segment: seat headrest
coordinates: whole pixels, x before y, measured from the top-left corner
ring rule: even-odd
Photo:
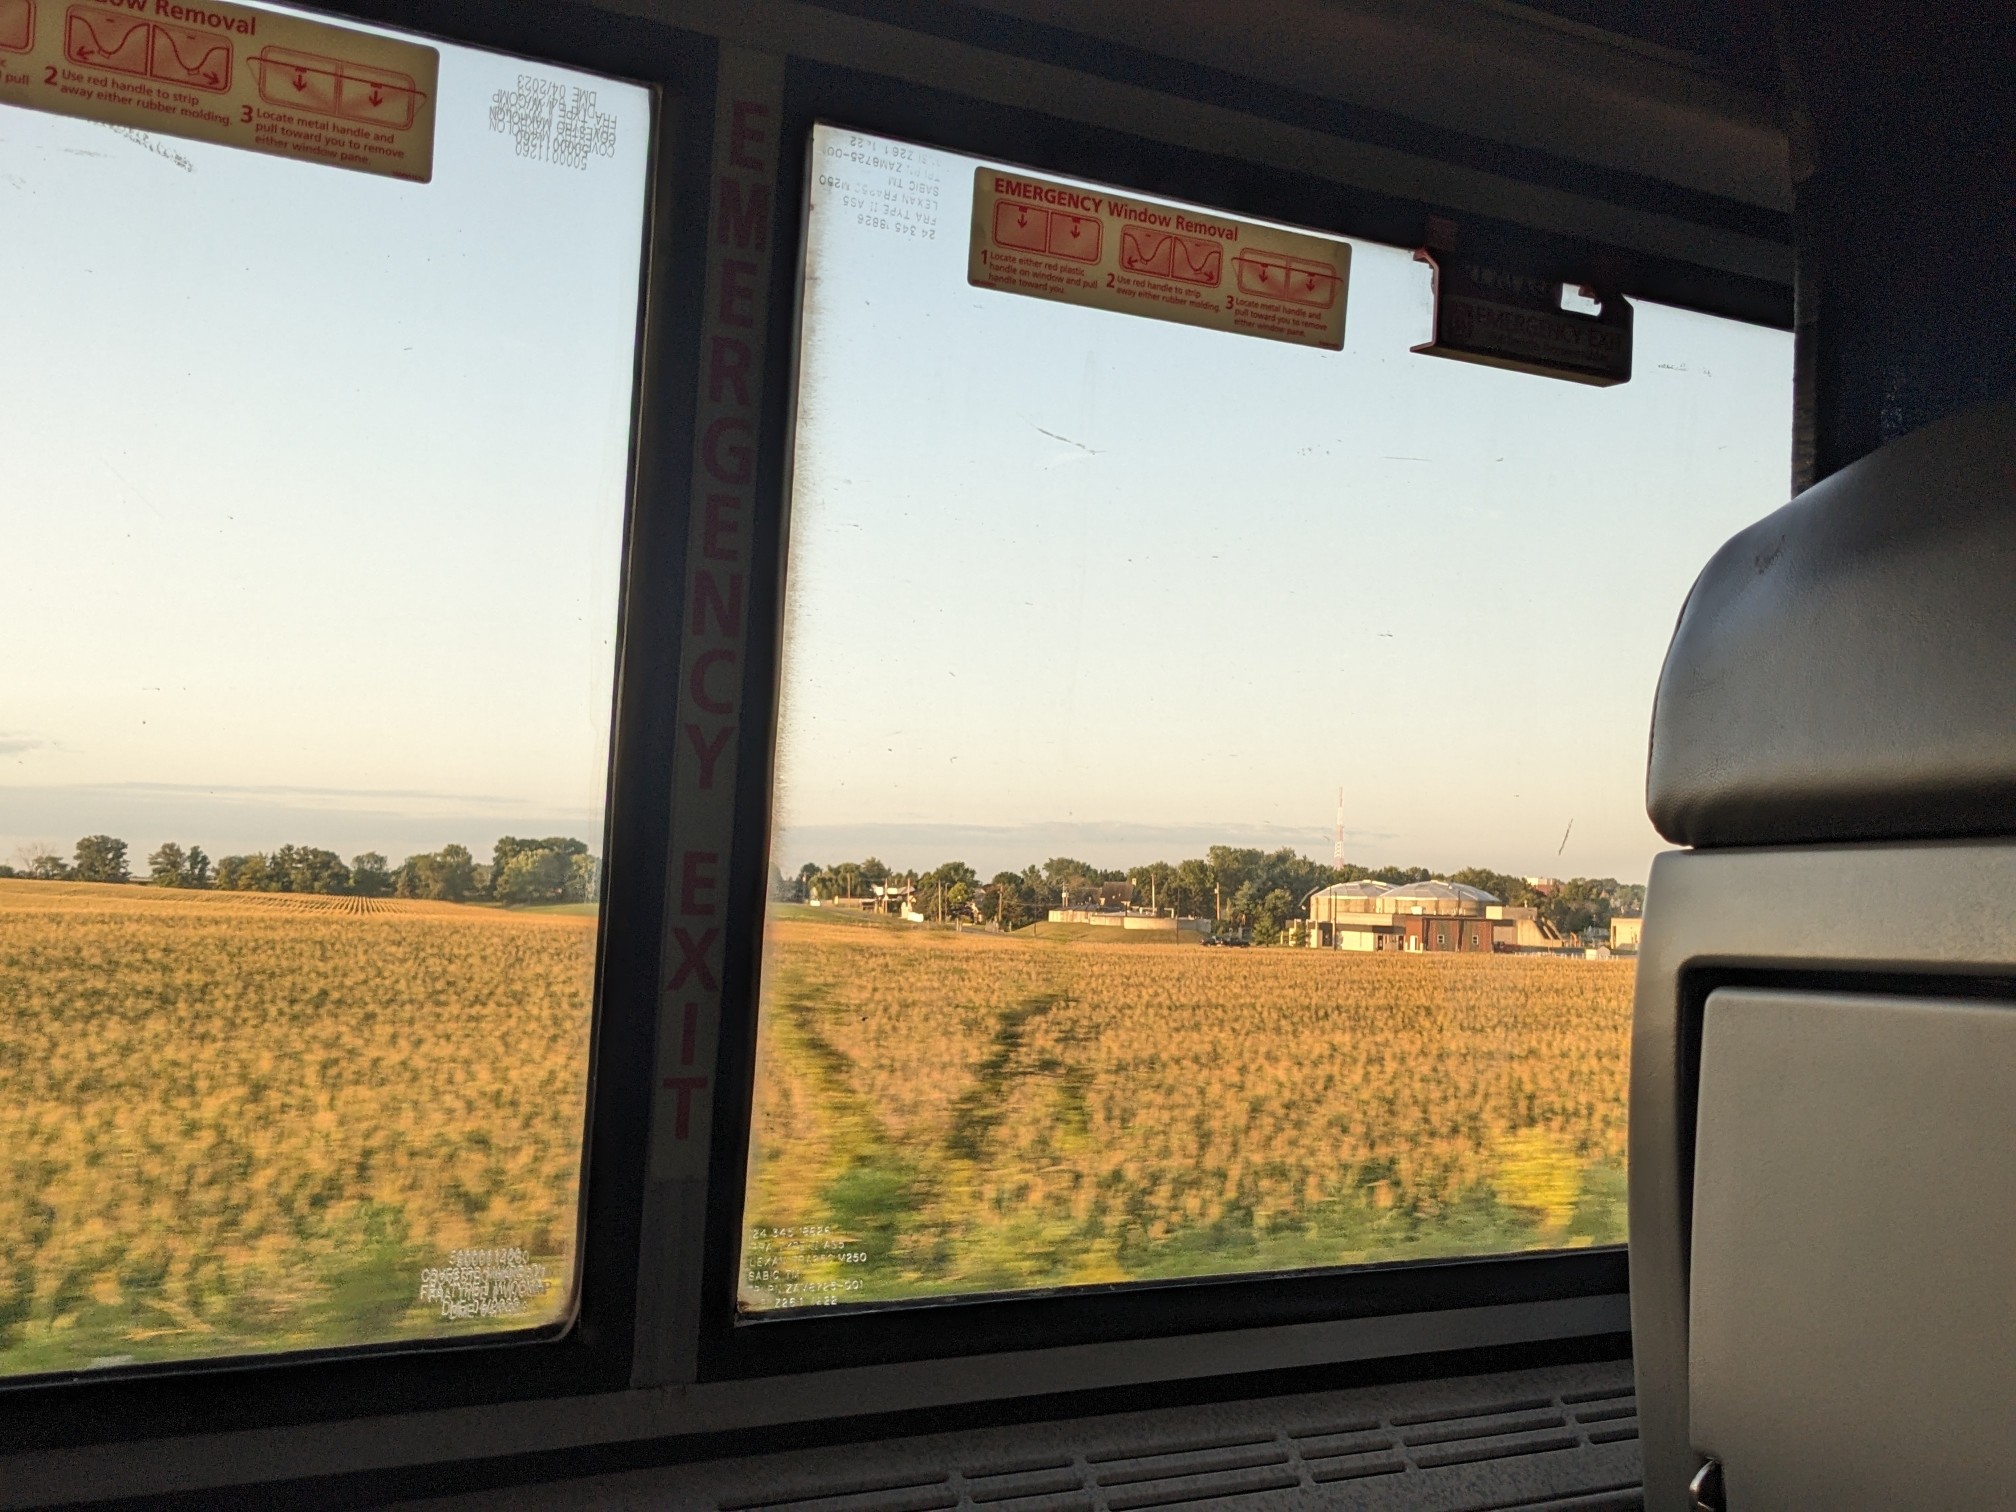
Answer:
[[[1703,570],[1684,605],[1660,678],[1651,733],[1647,802],[1652,823],[1667,840],[1696,847],[2016,834],[2016,400],[1999,400],[1932,424],[1853,463],[1727,542]]]

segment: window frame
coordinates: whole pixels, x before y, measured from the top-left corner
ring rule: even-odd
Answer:
[[[1342,186],[1243,158],[1225,157],[793,55],[785,61],[766,363],[743,701],[745,740],[738,755],[735,838],[730,860],[716,1102],[709,1170],[697,1378],[728,1381],[858,1365],[955,1359],[992,1353],[1288,1325],[1627,1295],[1628,1266],[1625,1246],[943,1298],[743,1316],[737,1305],[775,770],[783,599],[812,128],[821,124],[959,153],[1140,194],[1402,247],[1416,246],[1433,204]],[[1509,248],[1572,281],[1595,258],[1633,296],[1789,331],[1790,290],[1662,257],[1464,216],[1465,234]]]
[[[1354,1378],[1389,1379],[1548,1358],[1621,1356],[1629,1336],[1561,1325],[1562,1302],[1604,1303],[1583,1315],[1615,1317],[1627,1286],[1622,1248],[925,1301],[878,1309],[738,1321],[735,1314],[775,737],[779,596],[789,472],[802,212],[810,128],[815,120],[1393,245],[1413,245],[1433,204],[1282,169],[1250,156],[1171,145],[1184,131],[1133,134],[896,76],[866,32],[921,49],[900,67],[952,46],[1012,79],[1022,64],[1062,67],[1176,118],[1205,102],[1246,115],[1668,217],[1673,225],[1789,243],[1789,217],[1526,149],[1510,148],[993,13],[888,0],[781,9],[805,34],[690,0],[519,0],[321,0],[325,11],[635,81],[655,91],[609,797],[576,1308],[571,1324],[541,1332],[0,1381],[10,1454],[181,1437],[176,1454],[200,1454],[210,1433],[409,1415],[441,1429],[425,1453],[439,1459],[514,1453],[513,1419],[443,1411],[546,1400],[571,1426],[535,1436],[602,1442],[893,1409],[896,1403],[1055,1394],[1047,1360],[1083,1360],[1082,1345],[1116,1344],[1098,1372],[1171,1391],[1186,1377],[1355,1359]],[[675,683],[680,669],[688,498],[709,217],[717,49],[729,35],[786,55],[759,453],[741,744],[735,772],[736,840],[727,864],[723,1009],[702,1249],[697,1385],[677,1414],[632,1416],[639,1265],[674,1261],[646,1251],[642,1221],[668,882]],[[1696,310],[1790,330],[1790,285],[1670,257],[1601,247],[1628,293]],[[1243,1363],[1276,1326],[1395,1319],[1357,1343],[1268,1353],[1266,1365]],[[1457,211],[1466,228],[1501,235],[1542,260],[1580,260],[1582,243]],[[959,1382],[937,1371],[909,1378],[898,1362],[971,1360]],[[1511,1307],[1533,1326],[1462,1322],[1463,1310]],[[1196,1340],[1180,1367],[1140,1346]],[[1004,1370],[972,1356],[1014,1350],[1028,1361]],[[760,1379],[798,1372],[772,1405]],[[1018,1382],[998,1391],[969,1383],[998,1373]],[[833,1367],[879,1365],[893,1371],[825,1375]],[[588,1427],[604,1408],[623,1422]]]
[[[644,1151],[632,1131],[649,1117],[649,1049],[655,1029],[670,798],[661,774],[669,767],[674,731],[653,691],[676,678],[682,608],[662,588],[681,579],[693,389],[692,352],[700,303],[693,273],[704,257],[704,202],[716,45],[714,38],[559,0],[528,0],[503,9],[459,0],[326,0],[323,13],[643,85],[651,95],[644,212],[639,247],[638,315],[617,605],[615,671],[603,833],[603,905],[597,944],[572,1308],[556,1323],[517,1332],[167,1362],[0,1379],[0,1406],[11,1454],[224,1430],[288,1426],[364,1415],[619,1391],[629,1386]]]

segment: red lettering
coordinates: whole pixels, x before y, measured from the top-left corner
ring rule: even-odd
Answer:
[[[707,1087],[708,1078],[704,1076],[666,1077],[661,1084],[665,1089],[675,1091],[677,1095],[675,1106],[674,1137],[680,1140],[689,1139],[691,1123],[691,1103],[693,1094]]]
[[[754,276],[758,268],[754,262],[726,257],[720,264],[720,280],[717,318],[720,324],[746,328],[753,328]]]
[[[716,241],[722,246],[732,244],[739,248],[760,251],[766,248],[770,203],[770,187],[764,183],[748,184],[744,198],[744,185],[736,179],[723,177],[718,184],[716,211]]]
[[[718,699],[712,696],[707,684],[708,674],[712,666],[724,663],[732,668],[738,660],[738,652],[728,648],[715,648],[704,653],[695,661],[689,680],[689,692],[700,709],[710,714],[725,715],[733,713],[733,704],[727,699]]]
[[[739,522],[728,517],[730,511],[739,511],[743,501],[731,494],[712,493],[707,496],[703,509],[702,556],[710,560],[735,562],[739,553],[731,538],[739,534]]]
[[[753,438],[753,426],[748,419],[736,416],[724,416],[715,420],[704,433],[702,447],[703,463],[710,476],[725,484],[740,485],[749,483],[753,475],[754,446],[747,441],[724,446],[723,438],[733,431]]]
[[[680,913],[689,917],[711,917],[717,912],[713,903],[702,899],[700,895],[714,890],[718,881],[717,873],[705,869],[718,863],[718,852],[689,851],[683,852],[681,870]]]
[[[723,386],[733,384],[734,403],[744,408],[752,407],[748,384],[754,354],[748,344],[739,338],[718,335],[711,338],[708,384],[709,402],[722,403]]]
[[[681,962],[670,982],[670,989],[675,990],[684,984],[689,975],[697,976],[701,987],[710,991],[718,991],[718,983],[706,961],[706,953],[711,947],[720,932],[715,927],[705,930],[696,942],[687,929],[674,927],[672,933],[681,950]]]
[[[704,739],[698,724],[687,724],[686,729],[691,743],[701,762],[701,768],[698,786],[704,790],[713,787],[715,766],[735,728],[735,724],[725,724],[718,729],[711,742]]]
[[[741,615],[743,600],[743,577],[740,573],[727,575],[727,593],[723,595],[712,572],[701,568],[696,572],[694,601],[690,624],[691,634],[698,635],[706,633],[706,620],[710,607],[719,633],[724,636],[734,636]]]
[[[765,170],[766,164],[743,151],[744,143],[762,142],[767,134],[761,127],[744,124],[748,118],[768,116],[768,106],[760,102],[739,99],[732,102],[729,147],[729,161],[732,166],[760,173]]]

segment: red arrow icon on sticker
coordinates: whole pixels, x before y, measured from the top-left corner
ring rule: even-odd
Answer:
[[[304,91],[306,87],[305,71],[297,70],[293,78],[293,87],[298,91]]]
[[[383,98],[382,91],[379,86],[374,85],[369,96],[369,103],[374,106],[378,106],[383,104]]]

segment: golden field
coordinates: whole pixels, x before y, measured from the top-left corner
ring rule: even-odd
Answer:
[[[564,1305],[572,1269],[595,919],[425,903],[0,880],[0,1374],[76,1368],[98,1362],[307,1347],[541,1323]],[[423,1271],[470,1247],[516,1248],[552,1282],[506,1316],[448,1321],[420,1295]]]
[[[1630,962],[1248,950],[951,932],[796,917],[770,923],[743,1295],[750,1306],[799,1305],[1621,1242]],[[573,1256],[595,919],[427,903],[0,881],[0,1375],[126,1361],[312,1347],[539,1324],[563,1307]],[[468,1249],[517,1250],[553,1284],[501,1315],[444,1318],[425,1276]]]
[[[770,923],[743,1286],[745,1305],[761,1307],[1622,1243],[1631,962],[1513,956],[1391,955],[1057,941],[819,921],[783,909]]]

